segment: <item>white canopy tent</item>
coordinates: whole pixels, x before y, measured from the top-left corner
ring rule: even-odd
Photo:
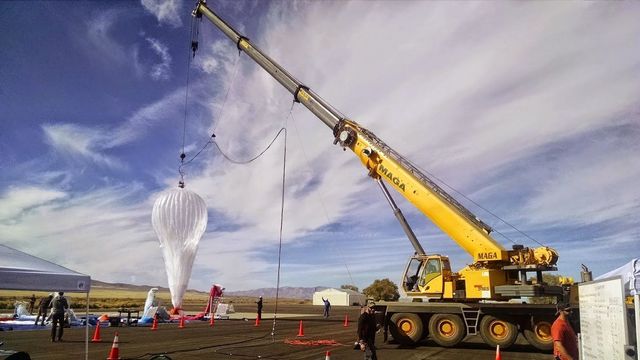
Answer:
[[[341,289],[329,288],[324,290],[315,292],[313,295],[313,305],[324,305],[323,298],[328,299],[332,306],[343,306],[362,305],[366,304],[366,296],[358,292],[348,289]]]
[[[8,290],[27,290],[77,292],[86,293],[86,304],[87,302],[86,314],[88,317],[89,295],[91,280],[90,276],[79,273],[48,261],[0,244],[0,288]],[[85,359],[88,359],[88,337],[89,339],[88,321],[86,321],[85,330]]]
[[[632,260],[626,264],[616,269],[606,273],[596,278],[595,280],[598,280],[622,276],[624,284],[625,294],[628,296],[634,296],[640,293],[640,257]]]

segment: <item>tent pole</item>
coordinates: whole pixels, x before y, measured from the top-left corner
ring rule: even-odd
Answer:
[[[634,294],[635,317],[636,339],[636,353],[640,346],[640,294],[636,294],[635,296]]]
[[[88,318],[89,306],[89,293],[87,290],[86,295],[86,302],[85,323],[85,360],[88,360],[88,346],[89,326]]]

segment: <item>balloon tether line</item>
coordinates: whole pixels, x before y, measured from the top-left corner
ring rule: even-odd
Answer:
[[[281,201],[280,224],[279,235],[278,258],[277,274],[276,293],[276,299],[271,333],[272,341],[275,342],[275,334],[277,315],[278,311],[280,282],[281,266],[282,244],[283,233],[284,215],[285,193],[286,178],[287,132],[286,130],[287,126],[287,119],[292,116],[292,112],[295,102],[293,102],[289,111],[289,116],[285,118],[284,135],[283,165],[282,174]]]

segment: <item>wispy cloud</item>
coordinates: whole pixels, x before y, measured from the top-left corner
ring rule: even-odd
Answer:
[[[100,151],[104,149],[105,142],[107,138],[98,128],[89,128],[71,124],[46,124],[42,126],[46,141],[56,150],[66,156],[89,160],[99,165],[119,169],[123,168],[124,164],[119,160],[114,157],[102,154]]]
[[[547,169],[543,169],[540,175],[545,177],[535,187],[535,192],[523,209],[524,218],[535,224],[544,224],[583,225],[603,223],[614,220],[631,221],[630,227],[638,219],[635,215],[640,209],[640,192],[636,188],[640,175],[640,146],[637,141],[640,137],[640,128],[631,126],[611,131],[598,133],[584,139],[588,144],[570,149]]]
[[[178,88],[155,102],[145,105],[136,111],[124,121],[117,124],[111,132],[111,136],[106,146],[110,148],[125,144],[144,135],[146,131],[159,124],[174,122],[179,119],[184,110],[184,88]]]
[[[149,43],[152,50],[161,58],[161,62],[153,65],[151,69],[150,76],[155,80],[168,80],[171,76],[171,71],[170,67],[172,59],[169,53],[169,50],[167,46],[157,39],[147,37],[146,39]]]
[[[32,210],[40,206],[45,205],[55,200],[66,198],[67,193],[58,190],[29,186],[23,187],[9,188],[0,198],[0,222],[11,220],[26,211]]]
[[[125,62],[127,58],[127,52],[125,48],[112,37],[111,33],[113,25],[117,22],[119,15],[117,11],[112,10],[99,13],[98,15],[87,20],[87,38],[92,46],[92,51],[98,51],[101,56],[107,59],[121,63]]]
[[[159,23],[170,25],[177,28],[181,26],[182,24],[180,13],[183,1],[179,0],[141,0],[141,3],[145,9],[156,17]]]
[[[144,191],[138,184],[124,184],[81,193],[72,194],[59,191],[52,187],[28,187],[11,189],[0,198],[0,209],[12,209],[4,212],[0,224],[0,236],[5,244],[54,261],[78,271],[88,273],[94,278],[115,281],[119,279],[129,279],[133,269],[131,264],[137,264],[135,272],[140,280],[151,283],[164,283],[164,267],[156,261],[160,254],[157,241],[151,229],[150,220],[151,204],[140,198]],[[106,267],[95,258],[101,258],[106,254],[115,254],[114,249],[127,249],[125,254],[110,257],[110,266]]]
[[[144,72],[144,65],[140,62],[139,51],[137,45],[126,44],[119,41],[114,35],[116,25],[122,17],[122,10],[110,9],[89,18],[86,22],[86,33],[80,34],[82,46],[86,48],[87,53],[97,62],[104,64],[106,66],[113,67],[114,63],[120,66],[128,65],[132,66],[134,73],[139,76]]]

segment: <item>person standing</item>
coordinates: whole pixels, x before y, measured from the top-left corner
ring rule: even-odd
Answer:
[[[579,360],[579,355],[577,337],[567,318],[571,313],[570,305],[561,303],[557,305],[557,310],[556,315],[558,315],[551,328],[551,333],[553,340],[553,352],[555,359],[562,360]]]
[[[375,338],[377,327],[373,308],[369,305],[362,307],[360,316],[358,320],[358,327],[357,329],[358,341],[361,351],[364,351],[364,360],[377,360],[377,357],[375,343]]]
[[[38,313],[35,321],[35,325],[37,325],[40,318],[42,315],[41,326],[44,326],[45,319],[47,318],[47,313],[50,305],[53,298],[53,292],[46,297],[41,298],[38,305]]]
[[[263,304],[263,298],[261,295],[256,303],[257,305],[257,317],[260,321],[261,320]]]
[[[59,327],[57,333],[57,341],[62,341],[65,314],[69,307],[67,299],[64,296],[64,292],[61,291],[51,302],[52,312],[52,320],[51,341],[54,342],[56,341],[56,328]]]
[[[331,305],[328,299],[324,299],[322,296],[322,300],[324,304],[324,308],[323,315],[324,318],[328,318],[329,316],[330,309]]]
[[[33,312],[36,300],[35,294],[31,294],[33,295],[29,298],[29,310],[28,308],[29,314],[30,314],[34,313]]]

